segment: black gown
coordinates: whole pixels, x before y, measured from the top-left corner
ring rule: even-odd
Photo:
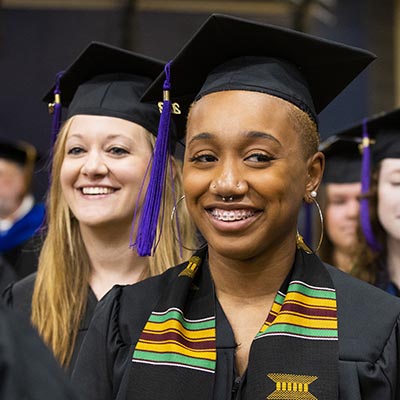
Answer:
[[[40,399],[47,400],[73,400],[77,399],[68,380],[49,351],[29,324],[20,318],[11,310],[0,304],[0,399],[9,400],[35,400]]]
[[[16,273],[15,272],[11,265],[0,255],[0,293],[2,293],[6,288],[8,286],[17,279]]]
[[[339,377],[338,398],[345,400],[374,400],[378,399],[393,400],[400,398],[400,300],[378,289],[358,280],[334,268],[318,261],[320,268],[326,268],[336,289],[339,332]],[[143,399],[139,393],[132,397],[127,397],[129,373],[132,355],[141,332],[163,291],[168,291],[176,278],[186,265],[171,268],[159,276],[148,279],[135,285],[117,286],[99,303],[90,328],[83,344],[72,378],[74,383],[86,400]],[[235,339],[229,323],[217,301],[216,306],[216,344],[217,360],[213,393],[213,400],[251,400],[246,395],[247,377],[246,372],[239,380],[236,376],[235,367]],[[174,382],[176,386],[176,400],[180,400],[178,383]],[[208,263],[204,262],[203,268],[208,268]],[[148,400],[154,397],[144,397]],[[159,394],[158,398],[164,398]]]
[[[36,275],[35,273],[9,286],[3,293],[3,299],[8,306],[14,309],[27,320],[30,320],[31,314],[31,303],[33,292]],[[82,343],[86,334],[96,306],[98,301],[93,291],[89,288],[86,311],[78,332],[73,353],[71,359],[70,363],[66,371],[68,375],[71,375]]]

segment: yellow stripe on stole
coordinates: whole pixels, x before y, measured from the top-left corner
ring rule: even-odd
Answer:
[[[210,338],[213,339],[215,338],[215,328],[204,329],[200,330],[189,330],[185,329],[179,321],[175,320],[169,320],[162,323],[156,323],[148,321],[143,331],[145,333],[152,333],[159,334],[170,331],[175,331],[179,332],[182,336],[191,340]]]
[[[311,297],[301,294],[297,292],[289,292],[286,296],[285,300],[285,304],[289,302],[304,304],[308,306],[310,306],[314,308],[322,308],[326,307],[329,308],[336,309],[336,300],[334,299],[328,299]]]
[[[187,347],[172,341],[170,342],[147,342],[140,340],[136,346],[136,350],[150,351],[157,353],[176,353],[195,358],[204,359],[215,361],[216,359],[216,351],[196,350],[198,351],[189,350]]]
[[[336,317],[328,316],[320,316],[310,315],[299,312],[295,312],[290,310],[291,311],[284,311],[279,315],[290,315],[307,318],[313,320],[336,320]]]
[[[337,319],[327,320],[321,320],[323,319],[316,320],[310,319],[306,317],[300,317],[288,314],[281,313],[273,322],[272,325],[280,323],[295,325],[309,328],[332,329],[337,329]]]

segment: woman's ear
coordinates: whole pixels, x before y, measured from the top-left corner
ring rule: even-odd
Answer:
[[[305,201],[309,201],[310,192],[317,191],[322,179],[325,163],[325,158],[323,152],[317,152],[309,159],[307,164],[308,170],[308,175],[306,185]]]

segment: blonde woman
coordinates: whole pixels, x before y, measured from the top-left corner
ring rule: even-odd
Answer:
[[[63,367],[71,372],[80,346],[97,303],[113,285],[133,283],[161,272],[168,266],[175,264],[182,259],[169,220],[175,199],[182,195],[181,168],[178,161],[172,160],[167,189],[164,194],[165,212],[159,217],[162,229],[155,257],[141,257],[129,245],[130,236],[134,238],[135,232],[131,232],[133,216],[140,213],[142,200],[140,194],[147,188],[142,183],[148,170],[158,125],[159,113],[157,106],[140,104],[140,96],[163,67],[161,62],[100,43],[92,43],[60,79],[62,105],[68,105],[68,117],[56,139],[53,153],[51,183],[48,197],[47,234],[40,257],[38,272],[10,288],[5,295],[9,304],[29,316],[44,340],[48,344]],[[194,233],[182,217],[180,232],[184,244],[193,242]],[[183,260],[189,255],[187,250],[183,255]]]

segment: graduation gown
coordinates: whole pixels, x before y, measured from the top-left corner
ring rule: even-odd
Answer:
[[[0,293],[2,293],[6,288],[8,286],[17,279],[15,272],[11,265],[0,255]]]
[[[68,380],[47,348],[40,339],[34,329],[11,310],[0,304],[0,398],[6,400],[35,400],[40,399],[47,400],[73,400],[77,399]]]
[[[338,365],[338,398],[355,400],[398,399],[400,395],[400,300],[378,289],[319,261],[317,266],[326,270],[330,276],[336,290],[337,302],[338,337],[339,356]],[[154,397],[138,393],[127,396],[130,376],[129,372],[136,345],[144,327],[163,292],[170,290],[177,277],[185,268],[186,264],[169,269],[161,275],[133,285],[125,286],[116,286],[99,304],[79,356],[72,378],[74,383],[87,400],[139,399],[167,398],[161,393]],[[252,400],[246,396],[247,380],[247,373],[238,379],[235,369],[235,352],[236,344],[231,327],[217,300],[216,303],[216,349],[217,357],[212,400]],[[180,395],[179,379],[168,384],[173,385],[176,391],[175,400],[186,398]],[[307,261],[311,256],[305,256],[300,267],[307,268]],[[201,267],[209,269],[206,259]],[[158,379],[163,380],[161,367]],[[195,387],[198,382],[194,381],[190,383]],[[275,347],[271,352],[279,351]]]
[[[22,315],[25,319],[30,321],[31,315],[31,303],[36,276],[36,272],[27,277],[9,286],[3,293],[3,299],[8,306],[16,310],[18,314]],[[86,311],[78,332],[73,353],[71,359],[70,363],[66,371],[68,375],[71,375],[73,369],[82,343],[86,334],[96,306],[97,304],[97,298],[89,286],[89,288]]]

